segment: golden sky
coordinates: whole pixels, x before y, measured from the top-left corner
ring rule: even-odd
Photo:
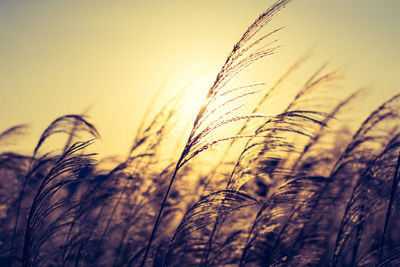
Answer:
[[[28,153],[33,150],[35,140],[50,122],[61,115],[81,112],[91,105],[89,113],[90,119],[98,128],[103,138],[100,150],[106,154],[127,154],[137,126],[154,94],[160,87],[164,87],[162,98],[172,94],[196,77],[196,90],[207,90],[232,47],[244,31],[272,2],[264,0],[195,0],[99,1],[53,1],[47,0],[27,1],[1,0],[0,5],[0,132],[16,124],[27,123],[32,125],[31,133],[21,141],[20,151]],[[286,27],[278,36],[282,46],[276,54],[264,60],[256,72],[257,82],[271,82],[310,47],[314,47],[314,58],[317,65],[329,59],[332,66],[345,66],[346,81],[342,84],[352,90],[365,85],[371,87],[371,94],[364,104],[375,106],[400,90],[400,0],[298,0],[291,3],[275,18],[269,29],[280,26]]]

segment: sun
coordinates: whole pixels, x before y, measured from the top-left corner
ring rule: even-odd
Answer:
[[[193,122],[195,119],[202,105],[205,104],[207,94],[212,83],[213,76],[209,75],[208,76],[205,72],[201,72],[195,77],[186,84],[181,90],[183,90],[183,94],[178,108],[179,116],[183,122]]]

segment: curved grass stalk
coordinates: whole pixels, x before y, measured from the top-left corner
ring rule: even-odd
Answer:
[[[395,198],[398,184],[400,179],[399,173],[400,165],[400,151],[397,162],[397,163],[394,174],[393,179],[392,187],[388,205],[387,214],[386,212],[384,230],[382,235],[382,239],[380,248],[379,257],[379,262],[382,258],[385,239],[388,228]]]
[[[36,229],[41,225],[41,221],[46,217],[45,214],[47,213],[46,208],[50,200],[61,188],[69,183],[74,182],[77,174],[73,173],[75,169],[80,167],[82,164],[86,164],[88,159],[91,155],[75,155],[77,152],[82,150],[92,143],[92,141],[81,143],[76,143],[59,158],[40,185],[36,193],[28,216],[25,234],[25,239],[24,244],[22,266],[26,267],[35,264],[32,260],[32,248]],[[53,204],[52,208],[57,209],[57,203]],[[67,175],[58,181],[56,179],[64,175]]]
[[[79,124],[81,126],[80,130],[88,133],[95,138],[99,138],[100,136],[98,132],[94,126],[86,120],[83,116],[70,114],[72,115],[65,115],[58,118],[51,123],[42,134],[38,142],[35,147],[29,164],[27,173],[24,178],[23,184],[17,200],[16,214],[11,242],[10,256],[9,257],[8,266],[10,267],[12,263],[12,255],[18,227],[21,210],[21,206],[25,196],[26,188],[31,176],[44,164],[47,162],[49,154],[45,154],[38,159],[36,157],[40,148],[45,141],[52,135],[56,133],[67,133],[71,134],[72,130],[69,130],[69,127],[78,128]]]

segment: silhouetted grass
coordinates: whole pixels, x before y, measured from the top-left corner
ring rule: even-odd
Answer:
[[[400,94],[395,95],[373,111],[352,134],[339,117],[357,103],[361,90],[348,93],[347,97],[339,97],[337,85],[341,76],[340,70],[330,69],[324,64],[312,73],[301,73],[306,82],[289,88],[283,83],[300,70],[308,55],[301,57],[268,89],[265,83],[234,85],[232,80],[254,62],[271,55],[276,51],[275,40],[270,40],[280,29],[262,33],[263,28],[289,1],[280,0],[275,3],[257,18],[233,47],[210,89],[191,127],[180,151],[171,151],[171,147],[179,147],[182,140],[175,134],[183,90],[174,96],[161,107],[153,106],[148,110],[124,159],[112,161],[112,168],[85,150],[100,136],[95,127],[82,115],[65,115],[54,120],[42,134],[31,156],[7,151],[7,146],[25,133],[26,125],[15,126],[0,134],[0,193],[0,266],[11,266],[386,266],[398,266],[400,261],[400,209],[398,196],[400,136]],[[219,144],[225,144],[224,154],[207,161],[209,174],[198,173],[198,158]],[[65,137],[57,149],[46,151],[47,140],[60,133]],[[269,105],[281,94],[287,99],[277,110],[270,110]],[[241,111],[249,104],[245,99],[260,93],[249,113]],[[147,117],[152,109],[158,111],[151,120]],[[335,87],[333,96],[328,93]],[[220,129],[226,130],[221,137]]]

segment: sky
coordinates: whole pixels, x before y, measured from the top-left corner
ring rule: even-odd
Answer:
[[[196,84],[193,99],[199,99],[197,92],[206,92],[233,46],[247,28],[273,1],[263,0],[195,0],[101,1],[0,0],[0,132],[14,125],[26,123],[31,126],[29,134],[19,142],[18,151],[30,154],[41,133],[51,121],[62,115],[82,112],[87,109],[90,120],[98,129],[102,137],[98,150],[105,155],[127,154],[139,123],[157,90],[163,88],[160,103],[192,80]],[[313,65],[329,61],[330,65],[344,68],[346,78],[342,85],[353,90],[363,86],[370,88],[369,96],[360,104],[373,108],[400,90],[400,1],[396,0],[297,0],[289,4],[267,27],[285,27],[279,34],[280,50],[254,72],[258,82],[270,83],[300,56],[313,46]]]

